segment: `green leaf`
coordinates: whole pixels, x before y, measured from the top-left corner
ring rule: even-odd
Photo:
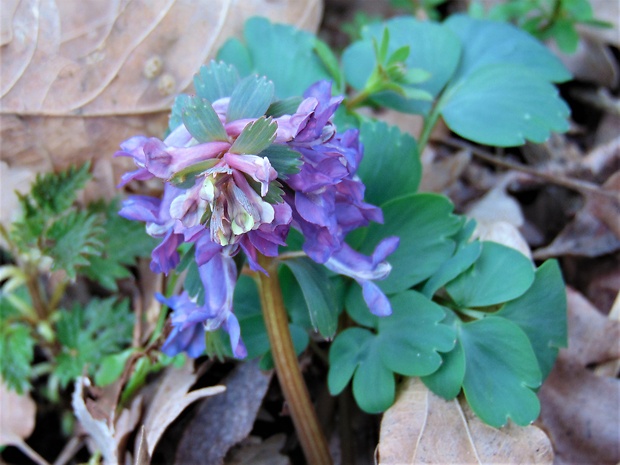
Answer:
[[[64,216],[59,218],[52,224],[48,232],[47,242],[44,253],[53,259],[52,270],[64,270],[71,281],[76,278],[76,268],[90,265],[89,257],[100,254],[103,247],[101,240],[103,230],[100,224],[100,216],[86,211],[70,211]]]
[[[274,83],[265,77],[249,76],[241,81],[235,88],[231,95],[227,113],[227,122],[249,118],[257,118],[263,116],[273,101],[274,95]]]
[[[463,221],[452,213],[453,205],[445,196],[425,193],[404,196],[390,201],[382,205],[384,225],[372,224],[369,229],[361,251],[370,255],[379,241],[389,236],[397,236],[401,239],[399,247],[388,259],[393,268],[390,274],[385,280],[376,283],[387,293],[395,293],[406,289],[430,277],[454,252],[456,245],[451,236],[458,232]]]
[[[445,312],[440,306],[415,291],[406,291],[395,296],[390,299],[393,311],[392,315],[379,319],[378,326],[378,331],[381,342],[379,350],[383,364],[394,372],[407,376],[422,376],[431,374],[438,369],[442,362],[442,357],[437,353],[450,351],[454,346],[456,339],[454,327],[439,323],[445,318]]]
[[[533,283],[535,274],[533,266],[529,259],[515,249],[492,242],[482,242],[482,251],[473,266],[446,285],[447,292],[457,305],[464,308],[490,306],[509,301],[523,295]]]
[[[168,127],[170,132],[174,130],[183,123],[182,114],[183,110],[188,106],[192,98],[192,97],[186,94],[180,94],[175,97],[175,100],[171,110]]]
[[[416,192],[422,175],[422,169],[416,142],[410,135],[403,133],[396,127],[388,125],[382,122],[373,121],[363,123],[360,129],[360,138],[364,146],[364,156],[357,173],[366,185],[364,200],[377,206],[395,198]],[[386,175],[389,176],[390,182],[386,182]]]
[[[349,328],[338,335],[332,344],[329,354],[330,366],[328,376],[328,387],[331,394],[336,395],[342,391],[353,376],[353,394],[360,408],[369,413],[379,413],[384,411],[393,404],[395,395],[395,383],[393,373],[383,364],[376,348],[377,340],[370,331],[360,328]]]
[[[169,180],[170,183],[179,188],[184,189],[188,189],[192,187],[196,184],[196,178],[204,174],[205,171],[213,167],[220,162],[220,158],[213,158],[207,160],[201,161],[193,164],[174,173]]]
[[[427,387],[437,395],[447,400],[453,399],[460,393],[465,374],[465,355],[461,344],[458,340],[453,350],[442,355],[443,362],[437,371],[429,375],[421,377],[421,379]]]
[[[307,305],[312,323],[315,329],[324,337],[329,339],[333,337],[337,328],[338,309],[336,307],[334,290],[325,268],[315,263],[307,258],[301,258],[297,259],[287,260],[282,263],[291,270],[300,286]]]
[[[378,413],[389,407],[394,399],[394,372],[409,376],[427,375],[437,370],[443,361],[437,351],[448,351],[453,348],[455,341],[455,328],[440,323],[445,314],[442,308],[415,291],[406,291],[390,299],[392,304],[393,314],[387,317],[377,318],[377,334],[361,328],[347,329],[336,337],[330,349],[330,367],[328,375],[328,386],[333,396],[342,391],[351,378],[353,378],[353,394],[359,406],[368,413]]]
[[[6,324],[4,323],[0,325],[0,374],[4,382],[12,389],[21,394],[30,389],[30,379],[32,372],[32,364],[34,357],[34,350],[35,342],[27,326],[18,323]]]
[[[542,374],[543,380],[547,377],[555,361],[560,347],[567,347],[567,306],[565,288],[558,262],[554,260],[548,260],[538,268],[534,282],[527,292],[518,298],[507,303],[495,314],[511,321],[519,326],[526,334],[535,352]]]
[[[454,131],[463,137],[483,144],[499,146],[515,146],[524,144],[526,140],[540,143],[547,139],[551,131],[563,132],[568,129],[569,108],[561,99],[556,88],[548,82],[539,78],[529,70],[519,66],[508,64],[499,64],[484,67],[471,74],[460,84],[447,91],[440,104],[441,112],[447,125]]]
[[[212,103],[221,98],[230,97],[239,80],[239,75],[235,67],[222,62],[217,62],[212,59],[208,66],[201,66],[199,73],[195,75],[193,80],[196,93],[197,96]]]
[[[482,250],[482,243],[477,240],[457,250],[456,254],[452,257],[444,262],[436,272],[429,279],[422,288],[422,292],[426,297],[430,298],[443,286],[468,269],[478,258]]]
[[[529,425],[536,419],[540,411],[540,403],[533,390],[541,385],[541,375],[534,352],[525,333],[515,324],[505,319],[493,316],[480,320],[463,324],[459,332],[459,338],[465,353],[465,376],[463,382],[463,389],[468,402],[476,414],[489,425],[496,427],[504,426],[508,419],[521,426]]]
[[[202,282],[196,262],[193,259],[189,264],[187,269],[187,273],[184,280],[183,285],[184,289],[188,294],[192,298],[196,299],[196,302],[199,306],[204,304],[205,293],[204,286]]]
[[[575,53],[578,47],[580,37],[575,27],[575,23],[573,21],[566,19],[558,19],[553,25],[547,34],[554,38],[560,50],[567,54]]]
[[[270,116],[276,118],[289,114],[294,114],[297,110],[300,104],[304,100],[298,96],[294,96],[282,100],[278,100],[272,103],[269,107],[266,112],[266,116]]]
[[[223,141],[227,143],[228,139],[226,131],[216,112],[209,101],[197,96],[190,98],[181,113],[182,120],[189,133],[199,142]]]
[[[348,315],[359,325],[375,329],[378,327],[379,317],[371,313],[363,297],[362,288],[358,285],[351,284],[346,295],[345,304],[345,308]]]
[[[131,355],[135,353],[135,348],[130,348],[121,352],[103,357],[101,360],[101,364],[95,374],[94,380],[96,385],[102,387],[111,384],[120,378]]]
[[[303,328],[294,324],[289,324],[289,332],[290,332],[294,348],[296,355],[299,356],[308,346],[310,340],[307,331]],[[275,366],[273,358],[272,351],[268,350],[262,358],[259,364],[259,368],[262,370],[272,370]]]
[[[277,123],[270,118],[263,116],[246,125],[229,150],[230,153],[241,154],[252,154],[256,155],[269,147],[275,139],[277,128]]]
[[[299,30],[289,25],[273,24],[264,18],[255,17],[249,19],[244,26],[245,45],[235,39],[224,44],[218,53],[218,59],[236,66],[242,76],[252,73],[266,76],[275,83],[278,99],[301,95],[309,86],[322,79],[330,79],[331,76],[316,52],[316,39],[314,35],[305,31]]]
[[[271,144],[271,145],[259,153],[259,156],[268,158],[272,166],[278,174],[278,178],[285,180],[291,175],[299,172],[302,164],[301,158],[301,154],[297,151],[285,145],[275,144]]]
[[[133,323],[133,315],[129,309],[129,305],[127,299],[118,303],[113,297],[104,300],[92,299],[84,309],[77,304],[72,310],[64,310],[60,312],[60,317],[56,325],[58,340],[62,347],[61,351],[57,358],[57,365],[54,371],[62,386],[66,386],[69,382],[82,373],[86,367],[89,374],[95,374],[103,358],[108,355],[116,353],[131,342]]]
[[[341,68],[338,60],[331,48],[324,42],[316,37],[315,42],[315,51],[318,56],[329,73],[335,84],[335,93],[343,93],[345,83],[344,78],[344,74]]]
[[[545,47],[528,34],[508,24],[485,20],[478,20],[462,15],[453,15],[444,24],[458,36],[463,46],[463,52],[459,66],[448,87],[440,99],[438,106],[447,125],[459,135],[483,144],[502,146],[522,145],[527,140],[542,143],[549,135],[550,131],[562,132],[568,129],[569,108],[560,98],[557,90],[550,82],[561,82],[569,79],[570,75],[559,60]]]
[[[419,21],[411,17],[402,17],[389,20],[383,23],[370,25],[363,30],[364,39],[347,47],[343,53],[342,60],[344,72],[348,83],[357,90],[363,89],[376,64],[372,46],[372,39],[379,40],[384,28],[388,28],[390,35],[390,49],[392,53],[403,47],[409,47],[410,52],[405,62],[406,68],[425,70],[430,74],[430,78],[416,87],[435,97],[444,88],[456,69],[460,59],[461,45],[457,37],[445,26],[427,21]],[[395,92],[384,92],[372,97],[379,104],[404,112],[426,114],[431,109],[431,103],[407,98]]]
[[[32,186],[28,199],[34,203],[35,208],[41,209],[50,214],[60,214],[69,208],[76,199],[77,191],[85,186],[86,182],[92,177],[89,173],[90,163],[86,163],[79,168],[73,166],[62,172],[58,173],[49,173],[37,175],[36,179]]]
[[[115,281],[132,276],[128,268],[135,265],[138,257],[148,257],[157,244],[157,240],[147,235],[143,224],[135,221],[130,221],[118,215],[119,204],[118,199],[107,204],[99,203],[89,205],[89,211],[106,215],[102,226],[105,232],[99,237],[103,245],[101,254],[89,256],[89,265],[81,269],[81,273],[111,291],[119,290]]]

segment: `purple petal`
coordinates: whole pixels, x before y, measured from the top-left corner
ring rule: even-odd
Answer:
[[[361,282],[364,299],[370,310],[370,312],[377,316],[383,317],[384,316],[389,316],[392,312],[391,304],[389,300],[386,296],[376,284],[369,280]]]
[[[177,249],[182,241],[183,235],[175,234],[170,230],[163,240],[153,251],[151,256],[152,258],[150,265],[151,270],[155,273],[162,273],[167,274],[178,265],[180,258]]]
[[[118,215],[130,220],[159,223],[159,211],[161,203],[161,200],[150,196],[145,196],[133,195],[124,200]]]

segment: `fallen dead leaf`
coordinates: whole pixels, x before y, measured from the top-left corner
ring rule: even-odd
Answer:
[[[498,184],[468,209],[467,216],[476,220],[476,228],[472,236],[485,241],[493,241],[518,250],[527,257],[531,258],[531,250],[519,229],[524,223],[524,217],[519,203],[505,191],[513,176],[509,174],[502,179],[498,180]]]
[[[539,423],[552,440],[556,454],[556,464],[587,463],[616,464],[620,459],[620,380],[615,377],[599,376],[589,369],[604,363],[620,359],[620,321],[607,318],[592,306],[580,293],[568,288],[567,293],[569,339],[568,348],[560,351],[557,363],[539,392],[542,407]]]
[[[429,145],[424,150],[421,156],[423,170],[423,174],[419,188],[419,192],[432,192],[441,193],[453,186],[466,169],[471,163],[471,153],[464,150],[459,151],[446,158],[436,161],[436,154],[433,148]]]
[[[164,374],[154,396],[150,401],[144,419],[145,436],[148,455],[152,457],[156,445],[168,426],[177,418],[186,407],[197,400],[222,393],[227,389],[220,385],[204,388],[188,392],[189,388],[194,384],[202,371],[195,372],[193,368],[193,361],[187,360],[182,368],[169,367]],[[137,441],[134,456],[140,456],[139,445]]]
[[[497,429],[487,426],[474,415],[463,399],[447,401],[431,393],[418,378],[408,378],[401,387],[395,404],[385,412],[381,425],[380,438],[377,455],[379,464],[416,464],[475,463],[481,464],[502,463],[507,464],[532,463],[551,464],[553,460],[553,452],[549,440],[542,430],[534,426],[523,428],[510,424],[503,428]]]
[[[15,445],[20,444],[31,435],[35,427],[36,413],[36,404],[27,393],[21,395],[10,389],[0,379],[0,445]]]
[[[303,28],[315,29],[320,19],[322,4],[319,0],[305,2],[254,0],[244,1],[241,8],[237,0],[212,0],[207,8],[199,1],[166,0],[113,2],[67,0],[63,1],[44,0],[39,2],[21,1],[12,17],[12,30],[19,30],[21,34],[7,34],[1,58],[0,112],[5,113],[56,115],[99,116],[158,112],[170,107],[175,95],[188,87],[196,70],[208,59],[227,38],[241,32],[245,19],[258,13],[277,22],[288,22]]]
[[[161,136],[166,129],[169,109],[176,94],[188,88],[199,66],[215,55],[219,46],[231,36],[240,36],[245,20],[257,14],[305,29],[317,30],[322,11],[322,0],[302,2],[291,0],[245,0],[242,6],[238,0],[212,0],[207,9],[200,0],[144,0],[101,2],[97,0],[77,1],[27,0],[3,2],[0,27],[0,139],[2,143],[1,159],[11,167],[28,167],[38,172],[64,169],[70,165],[93,161],[99,176],[105,169],[97,160],[113,164],[112,177],[108,168],[96,193],[101,197],[111,197],[121,173],[132,167],[131,159],[111,158],[121,142],[134,135]]]
[[[259,438],[251,436],[237,447],[231,451],[224,462],[225,465],[290,465],[291,462],[287,456],[279,454],[285,443],[287,437],[283,434],[277,434],[263,441]]]
[[[259,370],[257,360],[238,365],[235,369],[225,380],[226,390],[224,394],[212,399],[205,400],[199,407],[194,417],[185,429],[177,450],[176,463],[221,463],[230,448],[244,439],[250,433],[272,377],[272,372],[265,373]]]

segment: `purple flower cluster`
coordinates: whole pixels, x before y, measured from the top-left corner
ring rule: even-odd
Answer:
[[[242,250],[252,270],[264,272],[258,263],[258,253],[274,258],[292,226],[302,232],[305,239],[303,249],[310,258],[337,273],[351,277],[362,286],[364,297],[371,311],[379,316],[391,313],[389,301],[373,281],[385,278],[392,268],[384,259],[398,247],[398,238],[389,238],[380,243],[370,257],[358,253],[344,242],[347,233],[372,221],[382,222],[382,210],[363,201],[364,186],[356,174],[363,153],[357,129],[338,133],[331,119],[343,97],[331,97],[331,83],[323,80],[310,87],[294,113],[273,118],[277,128],[271,143],[292,149],[300,154],[301,165],[299,171],[286,177],[276,171],[267,156],[238,150],[235,142],[249,125],[257,122],[258,117],[227,121],[230,98],[217,99],[211,105],[226,135],[220,139],[201,143],[183,123],[162,140],[138,136],[125,141],[116,155],[132,157],[138,169],[122,176],[121,186],[133,180],[161,179],[164,183],[163,197],[129,196],[119,213],[126,218],[145,222],[147,233],[162,240],[152,253],[151,270],[167,274],[180,263],[178,248],[184,242],[195,246],[195,259],[204,289],[204,303],[186,293],[169,298],[158,298],[174,310],[171,317],[172,330],[162,348],[170,356],[183,351],[196,358],[205,350],[205,332],[223,328],[229,333],[234,355],[242,359],[247,353],[241,339],[239,323],[233,312],[233,294],[237,278],[237,268],[233,257]],[[282,189],[284,193],[268,200],[270,189]],[[192,173],[189,181],[177,182],[180,174]]]

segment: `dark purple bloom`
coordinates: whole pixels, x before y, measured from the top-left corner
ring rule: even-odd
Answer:
[[[191,357],[196,358],[203,354],[205,350],[205,329],[202,322],[208,315],[194,302],[189,297],[186,292],[178,296],[174,296],[168,299],[159,294],[155,295],[157,299],[164,304],[173,309],[170,319],[172,326],[172,330],[168,336],[162,347],[162,352],[170,356],[174,356],[182,352],[186,352]]]

